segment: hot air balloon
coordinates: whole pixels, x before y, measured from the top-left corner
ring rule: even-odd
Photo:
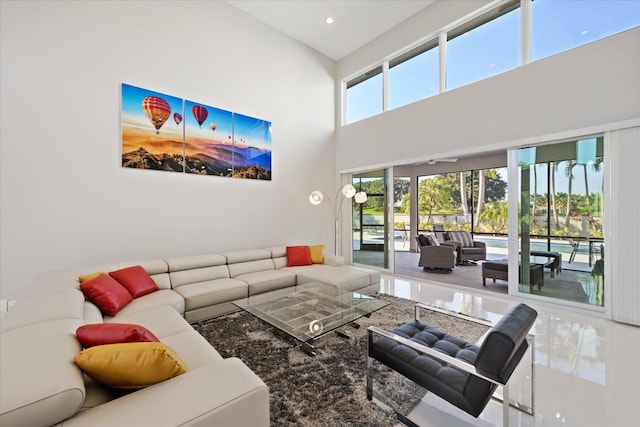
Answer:
[[[208,115],[208,111],[205,107],[198,105],[194,105],[192,108],[192,112],[194,117],[198,123],[200,128],[202,124],[206,119]]]
[[[154,96],[148,96],[143,99],[142,107],[146,115],[154,126],[157,134],[159,134],[159,130],[170,115],[171,109],[167,101],[162,98]]]
[[[211,127],[212,131],[215,131],[217,127],[218,126],[214,123],[211,123]]]
[[[173,118],[176,123],[176,125],[178,125],[180,124],[182,120],[182,116],[178,113],[174,113]]]

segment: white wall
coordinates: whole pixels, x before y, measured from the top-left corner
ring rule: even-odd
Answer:
[[[322,243],[333,245],[331,216],[308,203],[308,193],[316,188],[332,193],[335,185],[334,96],[334,62],[257,21],[224,2],[202,1],[123,2],[99,1],[15,2],[1,1],[1,105],[0,132],[1,166],[0,293],[2,299],[16,299],[37,272],[85,265],[272,245]],[[123,82],[267,120],[273,123],[272,181],[254,181],[122,168],[120,164],[120,86]]]

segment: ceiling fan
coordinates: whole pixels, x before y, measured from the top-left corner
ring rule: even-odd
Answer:
[[[427,160],[426,164],[432,165],[436,164],[438,162],[449,162],[453,163],[458,161],[458,159],[456,158],[443,158],[439,159],[431,159]]]

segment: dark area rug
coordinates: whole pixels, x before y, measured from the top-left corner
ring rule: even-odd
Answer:
[[[351,338],[343,338],[331,333],[321,338],[317,346],[317,356],[312,357],[303,352],[265,323],[245,312],[239,312],[192,324],[194,328],[208,340],[223,357],[238,357],[266,383],[270,391],[271,426],[392,426],[397,424],[394,410],[385,409],[367,400],[365,387],[367,360],[366,328],[371,324],[390,331],[414,317],[414,302],[382,294],[377,297],[389,300],[392,304],[372,314],[370,318],[361,318],[356,322],[362,326],[358,329],[347,326],[342,328]],[[380,364],[375,364],[374,397],[391,406],[404,415],[408,414],[426,393],[423,389]],[[488,329],[483,326],[432,311],[423,311],[422,320],[440,329],[470,341],[476,341]]]

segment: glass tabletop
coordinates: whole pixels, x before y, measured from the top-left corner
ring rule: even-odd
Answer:
[[[234,301],[233,304],[252,314],[283,332],[304,343],[314,340],[325,334],[354,321],[361,317],[368,315],[390,304],[389,302],[366,295],[343,290],[334,286],[315,282],[260,294]]]

